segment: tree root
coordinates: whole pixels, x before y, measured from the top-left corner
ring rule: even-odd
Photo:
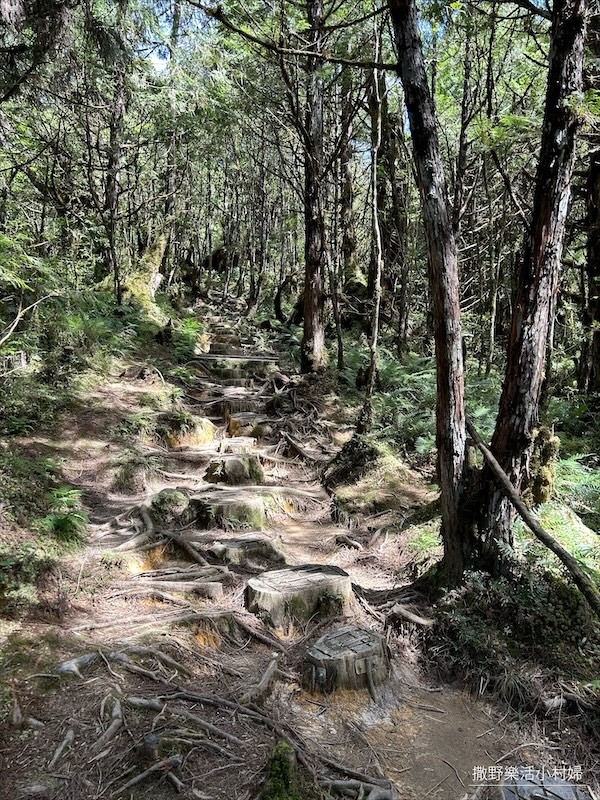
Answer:
[[[143,772],[133,778],[113,794],[112,797],[117,797],[132,787],[142,782],[152,775],[159,773],[166,774],[179,767],[183,762],[183,757],[176,755],[161,760],[153,765]]]

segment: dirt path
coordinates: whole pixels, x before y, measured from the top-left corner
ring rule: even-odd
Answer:
[[[210,352],[197,356],[197,379],[185,389],[184,402],[202,422],[196,430],[162,431],[161,445],[143,432],[126,446],[115,433],[130,417],[165,404],[170,392],[157,374],[132,369],[90,392],[84,412],[69,420],[60,441],[33,437],[24,447],[64,456],[64,475],[83,492],[91,519],[89,543],[46,578],[42,605],[4,635],[3,667],[14,689],[13,723],[0,739],[0,800],[84,798],[202,798],[250,800],[259,796],[273,746],[284,737],[320,783],[351,797],[455,799],[466,793],[476,768],[489,768],[514,751],[501,765],[539,763],[545,742],[523,748],[517,731],[492,708],[455,688],[427,682],[418,652],[418,627],[384,627],[385,616],[358,597],[327,614],[287,615],[279,628],[268,624],[268,612],[249,613],[244,596],[247,582],[267,571],[313,564],[346,571],[358,595],[401,585],[402,556],[395,542],[367,535],[355,545],[356,533],[332,522],[330,498],[319,483],[317,466],[333,455],[348,430],[327,418],[324,398],[278,372],[280,355],[240,335],[236,308],[218,318],[210,318]],[[348,623],[384,636],[391,655],[390,677],[373,691],[308,692],[301,687],[306,649],[319,637]],[[415,481],[406,484],[407,497],[415,498]],[[122,481],[115,489],[115,469]],[[260,683],[271,672],[275,680]]]

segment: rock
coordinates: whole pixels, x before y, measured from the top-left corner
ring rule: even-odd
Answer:
[[[165,412],[157,415],[156,434],[170,449],[188,445],[208,444],[215,439],[216,427],[209,419],[202,417],[197,417],[186,412]]]
[[[249,560],[279,563],[285,563],[285,556],[272,541],[265,535],[247,535],[234,538],[221,539],[208,548],[215,556],[225,563],[244,564]]]
[[[352,625],[346,625],[328,633],[317,640],[309,649],[305,658],[303,674],[303,686],[310,691],[320,690],[326,692],[330,692],[337,688],[356,689],[368,689],[373,692],[373,687],[383,682],[389,673],[390,654],[384,637],[372,631],[365,630]]]
[[[220,460],[213,460],[209,465],[205,476],[205,480],[210,483],[224,483],[231,486],[250,485],[260,485],[264,483],[264,472],[260,463],[256,457],[252,456],[248,457],[227,458]]]
[[[266,572],[248,581],[246,592],[246,605],[249,611],[256,614],[269,624],[276,627],[293,622],[307,622],[310,618],[339,614],[353,597],[350,575],[338,567],[322,565],[303,565],[280,570]]]

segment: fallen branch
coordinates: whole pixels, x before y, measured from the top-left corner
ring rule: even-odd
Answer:
[[[540,525],[525,504],[508,477],[475,428],[472,422],[467,418],[466,423],[467,430],[484,457],[500,486],[523,520],[537,538],[558,557],[571,575],[575,583],[597,616],[600,618],[600,591],[598,586],[582,568],[576,558],[570,553]]]
[[[205,579],[204,581],[181,581],[169,580],[165,581],[155,580],[147,580],[143,581],[144,584],[155,589],[162,590],[169,590],[184,593],[193,593],[202,597],[212,599],[218,599],[223,597],[223,584],[214,580],[209,580]]]
[[[278,656],[275,656],[269,663],[262,677],[257,684],[250,686],[242,696],[239,702],[243,705],[260,701],[267,693],[270,689],[273,682],[279,674],[278,665]]]
[[[223,730],[193,713],[180,709],[176,710],[168,707],[168,702],[171,698],[165,697],[149,699],[132,696],[126,699],[127,705],[136,708],[148,709],[172,716],[179,717],[195,722],[199,727],[207,733],[211,734],[240,747],[244,747],[244,742],[234,735]],[[228,755],[235,758],[232,753]]]

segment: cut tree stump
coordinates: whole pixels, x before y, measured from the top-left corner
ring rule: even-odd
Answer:
[[[250,560],[277,563],[285,563],[285,556],[267,536],[254,534],[219,540],[207,549],[224,563],[243,564]]]
[[[312,692],[317,691],[330,692],[336,689],[367,689],[373,694],[373,687],[384,682],[389,673],[390,659],[389,650],[384,637],[372,631],[362,629],[352,625],[346,625],[330,632],[318,639],[308,650],[304,661],[303,678],[303,687]]]
[[[226,458],[218,460],[213,460],[209,465],[205,476],[205,480],[210,483],[224,483],[231,486],[252,485],[259,485],[264,483],[264,472],[257,458],[253,456],[248,456],[244,457]]]
[[[250,412],[243,412],[230,415],[228,419],[227,428],[228,434],[232,437],[250,437],[255,429],[263,422],[267,421],[264,416]]]
[[[220,444],[219,448],[220,452],[236,454],[247,454],[252,452],[252,450],[256,448],[256,439],[253,437],[236,437],[228,439],[223,439]]]
[[[246,589],[246,608],[274,627],[280,627],[293,622],[306,622],[314,617],[322,617],[338,613],[354,599],[350,577],[345,571],[335,566],[317,565],[303,565],[295,567],[267,572],[249,580]]]

